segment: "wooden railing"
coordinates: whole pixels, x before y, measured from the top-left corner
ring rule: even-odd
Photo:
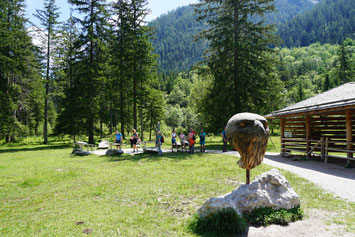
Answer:
[[[307,147],[307,143],[306,139],[286,138],[281,138],[281,147],[282,145],[281,151],[282,155],[288,151],[295,151],[304,153],[309,156],[316,151],[320,152],[321,159],[327,163],[329,158],[333,158],[351,160],[355,161],[354,155],[355,151],[354,149],[348,149],[349,145],[353,146],[353,144],[355,148],[355,142],[349,142],[337,140],[332,140],[328,137],[321,137],[321,140],[308,140],[309,143],[313,145]],[[330,154],[328,153],[345,153],[345,156]]]

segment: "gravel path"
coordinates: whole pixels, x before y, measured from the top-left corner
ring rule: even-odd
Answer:
[[[266,153],[263,163],[278,168],[290,171],[312,182],[342,198],[350,201],[355,202],[355,169],[347,169],[343,167],[332,164],[326,164],[319,162],[310,160],[308,161],[298,161],[288,158],[283,158],[277,153]],[[239,156],[238,152],[232,151],[223,153],[222,151],[216,150],[206,150],[206,153],[233,155]],[[100,150],[92,152],[97,155],[104,155],[107,150]],[[132,154],[132,149],[123,149],[124,153]],[[171,152],[171,149],[163,149],[163,152]],[[137,154],[142,153],[142,149],[139,150]]]

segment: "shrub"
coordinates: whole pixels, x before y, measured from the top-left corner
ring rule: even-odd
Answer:
[[[197,214],[192,217],[189,222],[188,226],[189,230],[196,234],[200,235],[219,236],[228,236],[242,233],[247,229],[247,224],[243,218],[237,214],[235,210],[231,208],[227,208],[215,213],[214,213],[202,218],[197,215]]]
[[[270,207],[265,207],[261,208],[257,208],[248,214],[244,215],[245,220],[251,225],[261,226],[260,225],[266,226],[271,224],[275,224],[286,225],[291,222],[297,221],[302,219],[304,215],[303,211],[300,207],[296,207],[291,209],[279,209],[275,210]]]

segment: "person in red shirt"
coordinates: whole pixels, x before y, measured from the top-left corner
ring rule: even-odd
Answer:
[[[196,132],[191,128],[190,127],[187,139],[189,143],[189,151],[192,155],[194,152],[194,146],[196,137],[195,136]]]

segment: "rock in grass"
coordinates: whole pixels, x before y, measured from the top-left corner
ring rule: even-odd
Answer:
[[[122,150],[112,149],[108,149],[105,154],[105,156],[121,156],[124,152]]]
[[[81,150],[80,148],[74,148],[72,152],[73,155],[78,156],[86,156],[90,155],[90,152]]]
[[[205,217],[211,214],[212,213],[216,213],[228,208],[230,208],[236,211],[239,215],[241,214],[237,212],[240,211],[237,209],[235,205],[230,199],[220,198],[209,198],[201,207],[197,212],[197,214],[201,217]]]
[[[146,147],[148,148],[143,148],[143,153],[150,154],[158,154],[159,152],[160,151],[156,148]]]
[[[211,198],[198,210],[199,216],[204,216],[226,207],[228,205],[236,210],[237,213],[243,214],[248,213],[257,208],[269,207],[275,209],[291,209],[300,206],[300,199],[296,192],[292,188],[285,177],[275,168],[256,177],[254,181],[249,185],[245,184],[228,194],[220,198]]]

